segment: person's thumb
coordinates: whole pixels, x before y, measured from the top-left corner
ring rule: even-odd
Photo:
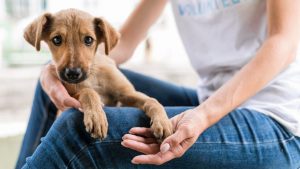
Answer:
[[[160,147],[161,154],[162,153],[164,153],[168,151],[173,147],[175,147],[180,144],[180,143],[186,139],[187,139],[187,135],[184,131],[179,129],[180,130],[178,130],[173,134],[165,139],[162,143]]]
[[[78,109],[81,108],[81,105],[79,101],[72,97],[68,97],[66,98],[65,98],[63,102],[65,108],[66,107],[73,107]]]

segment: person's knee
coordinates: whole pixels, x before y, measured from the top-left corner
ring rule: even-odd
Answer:
[[[69,125],[71,126],[69,127],[74,127],[75,123],[77,123],[81,121],[83,117],[83,113],[76,109],[72,108],[70,109],[69,109],[61,113],[62,114],[58,117],[57,122],[57,123],[61,124],[62,123]]]
[[[108,126],[109,124],[108,131],[108,136],[107,140],[120,140],[124,134],[128,133],[129,130],[133,127],[143,126],[144,127],[149,127],[150,121],[148,117],[146,117],[145,113],[139,109],[138,108],[120,107],[105,107],[104,110],[106,114],[108,121]]]
[[[108,123],[108,132],[107,137],[104,141],[116,140],[120,140],[124,134],[125,134],[133,127],[141,126],[145,127],[149,127],[150,121],[148,117],[146,117],[145,113],[139,109],[135,108],[121,107],[105,107],[104,110],[107,117]],[[75,109],[69,109],[61,114],[54,124],[53,128],[61,135],[65,137],[69,135],[73,137],[86,137],[93,139],[90,135],[90,133],[86,132],[83,120],[84,113],[81,112]]]
[[[103,109],[107,117],[108,123],[108,133],[107,138],[108,140],[113,139],[119,139],[125,134],[133,127],[150,127],[150,119],[146,116],[144,112],[137,108],[123,107],[104,107]],[[58,131],[65,134],[70,133],[74,135],[90,136],[90,134],[86,132],[83,120],[84,113],[81,112],[75,109],[69,109],[61,114],[61,115],[55,122],[53,127]],[[190,107],[175,107],[177,108],[168,107],[166,110],[170,118],[188,109]]]
[[[83,113],[73,108],[72,108],[63,112],[56,120],[52,127],[58,134],[63,136],[64,137],[70,135],[73,137],[79,136],[81,135],[85,135],[86,133],[83,121]]]

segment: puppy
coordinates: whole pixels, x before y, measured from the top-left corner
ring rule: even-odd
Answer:
[[[105,105],[114,106],[120,103],[125,106],[133,106],[139,108],[144,111],[151,120],[151,128],[155,137],[160,141],[173,133],[172,126],[162,105],[155,99],[135,90],[133,86],[118,69],[113,60],[107,57],[109,53],[116,45],[118,41],[118,34],[110,24],[102,18],[94,17],[87,13],[76,9],[67,9],[54,14],[46,13],[41,16],[26,27],[24,34],[24,38],[39,51],[41,41],[45,41],[49,47],[52,54],[55,69],[53,73],[60,79],[71,96],[79,100],[81,104],[84,115],[84,122],[87,132],[90,132],[92,137],[103,139],[107,136],[108,126],[107,119],[102,107]],[[103,43],[105,50],[105,55],[103,54],[99,57],[96,53],[98,46]]]

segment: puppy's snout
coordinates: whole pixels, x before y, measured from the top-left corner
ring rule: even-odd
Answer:
[[[80,79],[82,75],[82,71],[81,68],[65,68],[64,73],[64,77],[65,75],[66,79],[72,80],[76,80]]]
[[[67,68],[63,69],[60,73],[61,78],[65,81],[71,83],[78,83],[82,81],[87,77],[84,76],[86,76],[84,72],[83,72],[81,68]]]

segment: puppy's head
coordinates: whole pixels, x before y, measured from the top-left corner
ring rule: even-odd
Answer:
[[[68,83],[79,83],[87,78],[88,75],[92,68],[93,63],[96,58],[95,55],[98,45],[104,42],[105,50],[105,54],[108,55],[111,50],[118,43],[118,34],[110,24],[101,18],[94,17],[82,11],[74,9],[67,9],[54,14],[46,13],[41,16],[26,27],[24,34],[24,38],[39,51],[41,40],[45,41],[48,45],[52,54],[53,60],[57,70],[58,75],[60,79]]]

